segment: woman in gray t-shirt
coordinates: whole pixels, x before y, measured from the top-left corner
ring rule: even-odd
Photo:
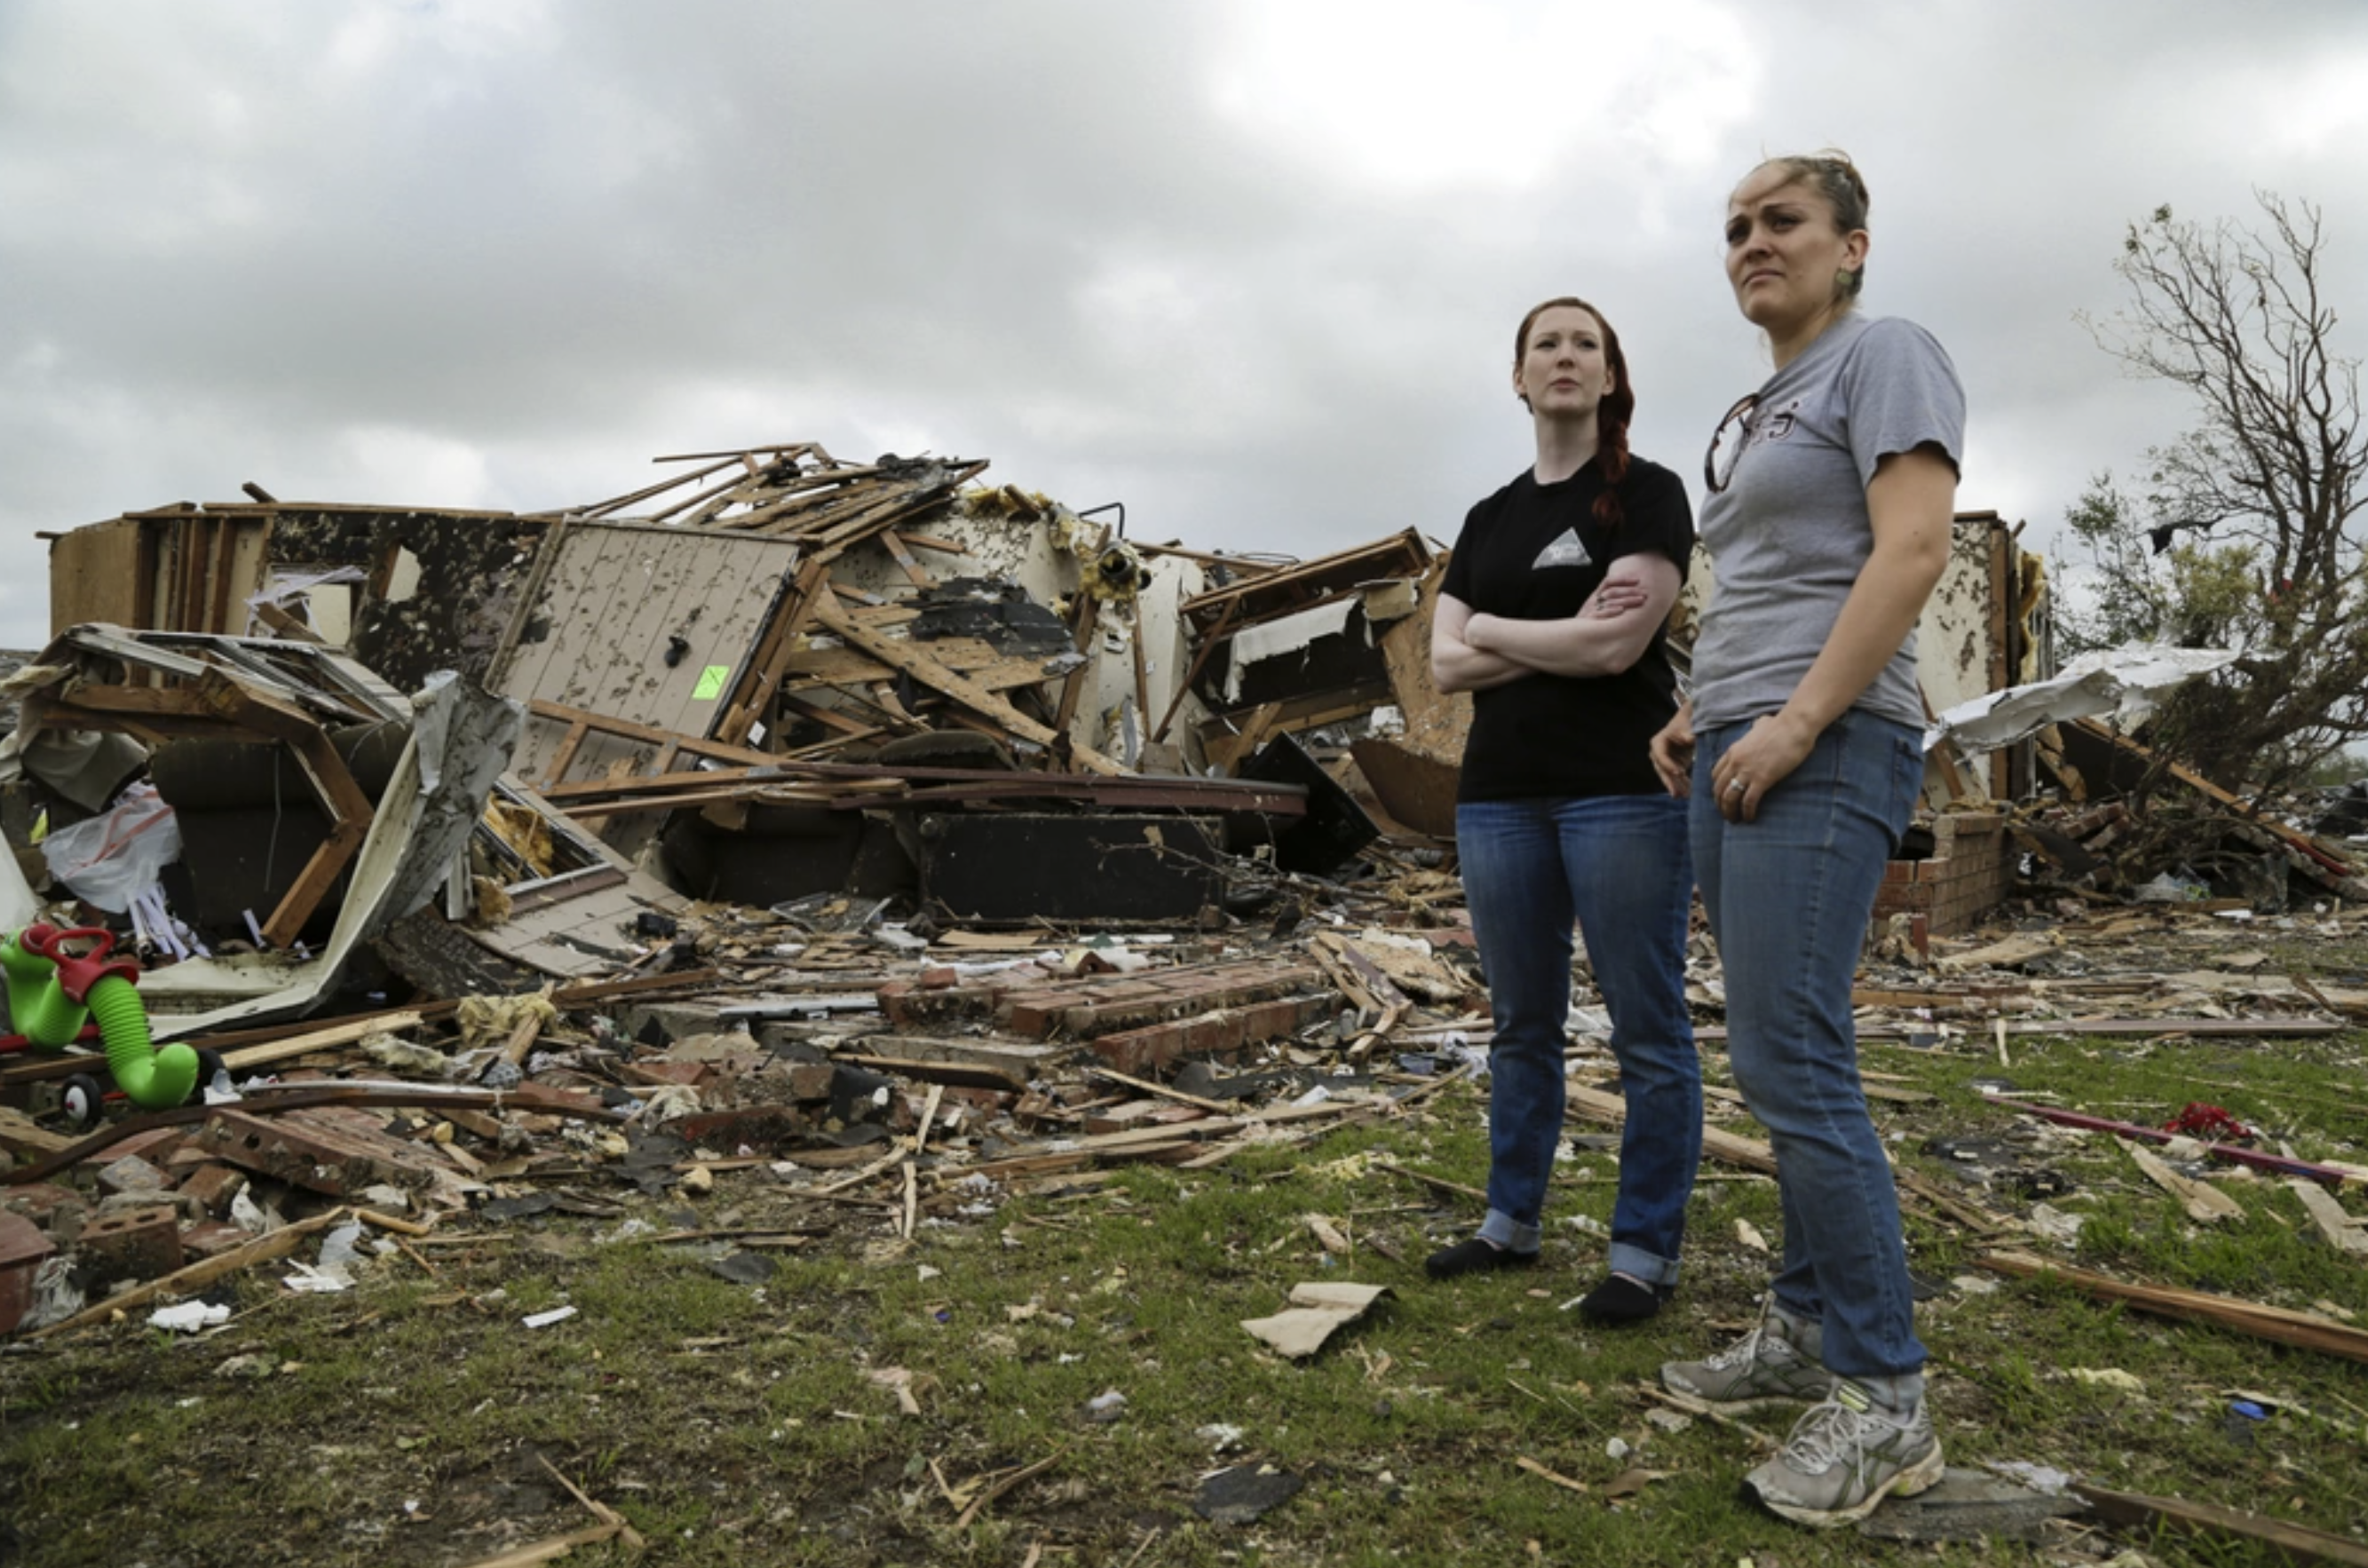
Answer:
[[[1722,422],[1710,449],[1700,533],[1714,562],[1716,587],[1693,653],[1693,699],[1652,743],[1655,766],[1671,794],[1691,798],[1691,858],[1725,974],[1730,1067],[1750,1109],[1771,1131],[1784,1224],[1782,1258],[1758,1328],[1719,1355],[1662,1369],[1672,1389],[1734,1408],[1782,1399],[1812,1403],[1778,1456],[1749,1472],[1746,1483],[1777,1514],[1816,1526],[1861,1519],[1887,1494],[1921,1492],[1943,1473],[1924,1387],[1896,1190],[1859,1079],[1850,990],[1884,868],[1911,814],[1923,776],[1913,627],[1947,560],[1964,426],[1964,395],[1947,355],[1920,327],[1857,311],[1869,248],[1866,187],[1846,156],[1823,154],[1764,163],[1734,190],[1725,224],[1727,274],[1743,315],[1768,334],[1776,369]]]

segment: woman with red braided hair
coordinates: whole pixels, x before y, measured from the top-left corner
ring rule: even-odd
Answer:
[[[1452,556],[1432,623],[1431,669],[1440,690],[1474,692],[1474,715],[1460,777],[1456,846],[1492,1003],[1487,1212],[1477,1235],[1431,1256],[1425,1267],[1434,1278],[1537,1263],[1542,1208],[1561,1134],[1575,920],[1608,1010],[1627,1109],[1606,1278],[1579,1304],[1599,1324],[1637,1323],[1655,1314],[1672,1290],[1702,1139],[1701,1081],[1682,981],[1691,880],[1684,805],[1663,791],[1646,748],[1678,707],[1664,633],[1694,540],[1690,507],[1676,475],[1627,451],[1634,393],[1617,335],[1593,306],[1565,297],[1533,308],[1518,331],[1512,388],[1531,414],[1534,463],[1469,513]]]

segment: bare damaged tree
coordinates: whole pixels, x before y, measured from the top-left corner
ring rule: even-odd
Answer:
[[[2294,781],[2339,747],[2368,734],[2368,564],[2360,489],[2368,447],[2360,421],[2358,360],[2333,352],[2336,312],[2321,297],[2321,210],[2257,191],[2266,233],[2225,219],[2209,226],[2175,220],[2167,205],[2130,229],[2116,269],[2132,289],[2132,302],[2105,324],[2083,319],[2099,343],[2137,374],[2185,387],[2200,408],[2197,426],[2170,445],[2151,449],[2143,497],[2116,496],[2101,480],[2083,506],[2109,498],[2113,548],[2075,521],[2097,562],[2127,570],[2139,537],[2169,562],[2155,575],[2164,613],[2151,632],[2164,641],[2237,647],[2244,656],[2221,675],[2182,689],[2150,733],[2156,746],[2228,785],[2271,789]]]

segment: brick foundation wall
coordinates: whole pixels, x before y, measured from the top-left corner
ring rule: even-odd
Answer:
[[[1874,926],[1879,932],[1893,915],[1925,915],[1931,935],[1953,935],[1963,932],[2007,896],[2012,882],[2012,842],[2002,812],[1944,813],[1934,824],[1936,848],[1930,859],[1890,861],[1875,903]]]

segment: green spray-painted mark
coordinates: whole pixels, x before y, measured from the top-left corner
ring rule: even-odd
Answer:
[[[704,668],[693,694],[693,700],[713,700],[723,693],[729,677],[730,666],[721,665],[709,665]]]

